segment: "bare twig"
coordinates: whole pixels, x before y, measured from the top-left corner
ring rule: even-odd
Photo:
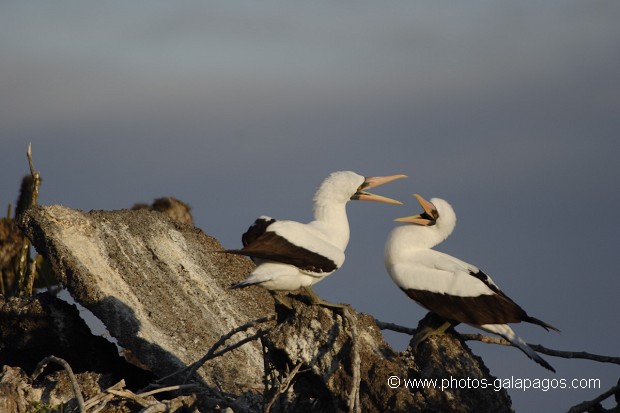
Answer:
[[[202,358],[188,366],[174,372],[164,377],[159,379],[152,384],[146,387],[146,389],[156,388],[159,384],[167,381],[172,378],[187,372],[184,382],[194,375],[197,370],[201,366],[207,361],[211,359],[222,355],[243,345],[250,341],[257,339],[267,334],[268,330],[260,330],[255,334],[232,345],[218,352],[215,351],[224,344],[229,339],[234,335],[240,332],[245,331],[258,324],[269,322],[275,319],[275,315],[269,315],[271,316],[262,317],[248,322],[234,329],[220,337],[220,339],[215,343],[212,346]]]
[[[200,387],[194,384],[171,386],[137,394],[124,388],[126,383],[122,380],[84,403],[87,410],[99,405],[93,412],[99,411],[104,408],[107,403],[115,397],[130,400],[144,408],[143,412],[165,412],[171,406],[170,402],[160,402],[156,400],[149,400],[146,398],[155,394],[170,391],[192,389]]]
[[[260,330],[255,334],[240,341],[217,352],[215,351],[234,335],[240,332],[245,331],[255,325],[271,321],[271,320],[275,319],[275,314],[257,319],[251,321],[230,331],[230,332],[222,336],[209,350],[203,357],[188,367],[189,371],[185,378],[185,382],[196,373],[197,370],[207,361],[213,358],[219,357],[229,351],[236,349],[246,343],[259,338],[266,334],[269,330]]]
[[[199,387],[201,387],[195,384],[186,384],[184,385],[177,385],[160,388],[138,394],[138,396],[143,397],[145,397],[164,392],[181,390],[194,389]]]
[[[393,323],[385,322],[375,319],[375,321],[378,327],[382,330],[389,330],[410,335],[414,336],[416,334],[416,330],[413,328],[407,327]]]
[[[114,390],[119,390],[125,387],[125,382],[126,381],[122,380],[117,383],[102,392],[91,398],[85,402],[85,409],[88,410],[98,405],[100,406],[90,413],[94,413],[102,409],[110,400],[115,396],[107,391],[111,389]]]
[[[256,340],[269,333],[270,329],[263,330],[261,329],[256,333],[241,340],[232,345],[228,346],[221,350],[216,352],[210,352],[205,355],[201,359],[189,366],[190,368],[185,380],[186,381],[195,374],[198,369],[207,361],[211,359],[219,357],[228,352],[238,348],[247,343]]]
[[[620,364],[620,357],[600,355],[584,352],[563,351],[550,349],[540,345],[527,343],[527,345],[537,352],[551,356],[569,359],[585,359],[603,363]],[[513,346],[513,344],[503,338],[486,336],[482,334],[459,334],[467,341],[479,341],[484,343],[508,346]],[[377,326],[381,329],[385,329],[411,335],[415,335],[416,330],[412,328],[407,327],[392,323],[383,322],[375,319]]]
[[[585,401],[579,404],[574,406],[569,409],[568,413],[579,413],[593,411],[591,409],[597,406],[604,400],[610,397],[615,394],[620,392],[620,383],[610,389],[594,399],[590,401]]]
[[[288,375],[287,375],[278,388],[278,390],[269,401],[265,407],[264,413],[269,413],[273,404],[277,401],[278,397],[286,392],[292,383],[294,378],[299,371],[303,363],[299,362]]]
[[[81,391],[80,387],[74,374],[70,366],[64,359],[54,356],[48,356],[39,362],[35,370],[31,376],[31,379],[34,381],[43,371],[47,365],[51,362],[58,364],[64,368],[68,374],[71,382],[73,391],[75,395],[81,413],[85,413],[86,412],[84,400]]]
[[[179,410],[184,405],[184,401],[181,399],[172,399],[174,400],[160,402],[152,405],[143,409],[140,413],[160,413],[175,412]]]
[[[343,308],[343,313],[349,324],[351,329],[352,349],[351,361],[352,363],[352,387],[348,401],[349,412],[354,413],[360,413],[360,390],[361,376],[360,369],[361,361],[358,346],[358,332],[354,317],[350,313],[348,308]]]
[[[137,404],[143,407],[148,407],[159,402],[155,401],[150,401],[145,399],[141,396],[134,393],[129,390],[122,390],[108,389],[107,392],[116,396],[127,399],[131,400]]]
[[[529,344],[527,345],[537,352],[551,356],[569,359],[585,359],[603,363],[620,364],[620,357],[600,355],[579,351],[580,352],[553,350],[540,345],[527,343]],[[480,334],[460,334],[466,340],[473,340],[485,343],[509,346],[513,344],[502,338],[491,337]]]
[[[30,274],[27,273],[27,265],[30,249],[30,243],[27,237],[24,237],[20,253],[18,267],[19,283],[18,281],[20,295],[26,295],[28,296],[32,294],[32,287],[35,276],[34,271],[37,267],[32,265]],[[28,207],[31,207],[37,204],[38,200],[39,189],[41,181],[41,176],[39,172],[35,170],[32,159],[32,151],[31,144],[29,143],[27,152],[27,156],[32,180],[32,189],[28,203]]]

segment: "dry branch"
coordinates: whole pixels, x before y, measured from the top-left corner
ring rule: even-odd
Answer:
[[[277,401],[278,397],[286,392],[292,383],[294,378],[299,371],[303,363],[299,362],[293,369],[284,379],[273,396],[266,405],[264,411],[265,413],[269,413],[273,404]]]
[[[257,319],[251,321],[230,331],[230,332],[222,336],[209,350],[201,359],[195,362],[186,369],[183,370],[189,370],[185,378],[185,382],[196,373],[196,372],[206,361],[220,356],[245,344],[251,341],[258,339],[268,333],[269,330],[260,330],[256,333],[239,341],[236,343],[216,352],[216,350],[220,347],[229,339],[234,335],[240,332],[245,331],[257,324],[265,323],[275,319],[275,314]]]
[[[594,411],[599,411],[597,408],[602,401],[612,396],[612,395],[620,393],[620,383],[610,389],[594,399],[590,401],[585,401],[581,403],[570,408],[569,413],[578,413]],[[591,410],[594,408],[596,410]]]
[[[352,349],[351,362],[352,360],[352,380],[353,382],[351,391],[349,395],[348,405],[350,413],[360,413],[360,392],[361,376],[360,369],[361,361],[358,346],[358,332],[354,317],[350,314],[349,309],[345,307],[342,312],[349,323],[351,331]]]
[[[551,356],[569,359],[582,359],[605,363],[620,364],[620,357],[600,355],[579,351],[580,352],[553,350],[540,345],[527,343],[531,348],[537,352]],[[466,340],[473,340],[485,343],[507,346],[513,346],[513,344],[502,338],[485,336],[481,334],[460,334]]]
[[[584,359],[603,363],[620,364],[620,357],[599,355],[581,351],[578,352],[549,349],[540,345],[527,343],[527,345],[537,352],[555,357],[570,359]],[[567,413],[579,413],[595,411],[591,409],[597,409],[602,401],[614,395],[620,395],[620,383],[594,399],[589,401],[585,401],[571,408]],[[486,336],[482,334],[460,334],[463,339],[467,341],[476,340],[484,343],[508,346],[513,346],[513,344],[503,338]],[[394,331],[411,335],[415,335],[416,331],[415,329],[392,323],[384,322],[376,320],[377,325],[382,329]]]
[[[541,345],[527,343],[527,345],[537,352],[551,356],[569,359],[582,359],[595,361],[605,363],[620,364],[620,357],[600,355],[590,353],[581,351],[577,352],[571,351],[564,351],[547,348]],[[507,346],[513,346],[513,344],[503,338],[486,336],[482,334],[459,334],[465,341],[478,341],[489,344],[493,344]],[[392,323],[384,322],[376,320],[377,325],[384,330],[389,330],[411,335],[415,335],[416,331],[415,329]]]
[[[85,409],[87,410],[94,409],[90,413],[95,413],[99,411],[104,408],[107,403],[114,398],[113,394],[108,392],[111,390],[119,390],[125,387],[125,380],[120,380],[120,381],[102,392],[91,398],[85,402]],[[96,409],[93,408],[98,405]]]
[[[260,330],[253,335],[245,338],[234,344],[229,346],[218,352],[215,351],[224,344],[229,339],[236,334],[247,330],[255,325],[268,322],[275,319],[275,315],[271,315],[253,320],[238,327],[221,336],[219,340],[213,344],[206,354],[200,359],[190,365],[185,367],[155,381],[144,389],[145,390],[156,388],[162,383],[168,381],[172,378],[178,376],[187,372],[183,383],[187,382],[205,362],[211,359],[218,357],[247,343],[263,336],[267,334],[268,330]]]
[[[32,375],[31,374],[31,379],[34,381],[43,371],[47,365],[51,362],[58,364],[64,368],[68,374],[71,382],[73,391],[75,395],[81,413],[85,413],[86,412],[84,400],[81,391],[80,387],[70,365],[63,359],[58,357],[52,356],[48,356],[39,362]]]
[[[36,265],[32,265],[29,272],[27,264],[30,253],[30,242],[27,237],[24,237],[19,257],[18,270],[17,274],[19,278],[18,287],[19,285],[19,294],[23,296],[32,296],[32,287],[34,283]],[[31,207],[37,204],[39,189],[41,182],[41,176],[39,172],[35,170],[32,159],[32,153],[31,144],[28,145],[27,155],[32,181],[32,188],[30,192],[30,199],[28,199],[28,207]]]

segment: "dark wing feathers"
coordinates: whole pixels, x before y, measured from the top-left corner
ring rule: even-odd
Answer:
[[[229,253],[248,256],[254,259],[259,259],[279,262],[293,265],[305,271],[320,273],[329,273],[335,271],[338,267],[333,261],[319,254],[299,246],[293,244],[281,236],[274,232],[268,231],[268,227],[277,220],[265,217],[257,219],[253,225],[242,235],[243,248],[235,250],[225,250]]]
[[[450,295],[423,290],[409,289],[403,291],[411,298],[427,309],[445,318],[474,325],[495,324],[518,323],[528,316],[526,312],[519,306],[510,300],[498,295],[483,295],[472,297],[466,297]]]
[[[539,325],[544,328],[559,331],[558,329],[536,318],[532,317],[494,284],[485,273],[479,270],[478,272],[470,272],[470,275],[478,279],[496,294],[490,295],[482,295],[471,297],[465,297],[445,294],[423,290],[409,289],[402,289],[408,296],[429,310],[445,318],[468,324],[476,325],[517,323],[523,321]]]
[[[276,220],[272,218],[266,217],[261,217],[256,219],[253,225],[251,225],[248,229],[242,236],[242,245],[245,247],[253,242],[264,233],[269,225],[273,224]]]

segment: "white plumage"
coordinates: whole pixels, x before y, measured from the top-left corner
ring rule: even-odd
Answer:
[[[406,176],[400,175],[366,178],[351,171],[342,171],[330,174],[319,187],[314,196],[314,220],[306,224],[288,220],[278,221],[265,216],[258,218],[243,236],[243,248],[238,250],[230,250],[226,252],[250,256],[255,260],[257,266],[247,279],[233,286],[237,288],[253,285],[259,285],[270,290],[289,291],[311,286],[342,266],[345,260],[345,250],[349,240],[350,233],[346,210],[346,205],[349,200],[370,200],[400,205],[399,201],[365,192],[365,190]]]
[[[560,330],[536,318],[530,316],[518,305],[498,288],[491,278],[475,266],[444,253],[431,249],[448,237],[456,226],[456,216],[450,203],[436,197],[428,201],[416,194],[415,196],[423,209],[423,213],[416,215],[397,219],[396,221],[408,223],[393,230],[388,237],[385,248],[385,265],[393,281],[411,298],[427,309],[455,323],[463,322],[501,336],[507,339],[531,358],[549,370],[555,371],[551,366],[528,346],[507,324],[524,321],[539,325],[546,329]]]

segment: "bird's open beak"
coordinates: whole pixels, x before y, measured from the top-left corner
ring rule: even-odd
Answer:
[[[426,200],[418,194],[412,195],[417,199],[424,212],[416,215],[398,218],[395,219],[395,221],[400,222],[412,223],[424,226],[430,226],[435,225],[439,215],[435,206],[430,202]]]
[[[398,179],[408,177],[405,175],[400,174],[396,175],[376,177],[370,177],[366,178],[362,185],[358,189],[358,190],[350,199],[357,200],[364,200],[388,203],[393,204],[403,204],[400,201],[378,195],[372,194],[364,191],[367,189],[373,188]]]

